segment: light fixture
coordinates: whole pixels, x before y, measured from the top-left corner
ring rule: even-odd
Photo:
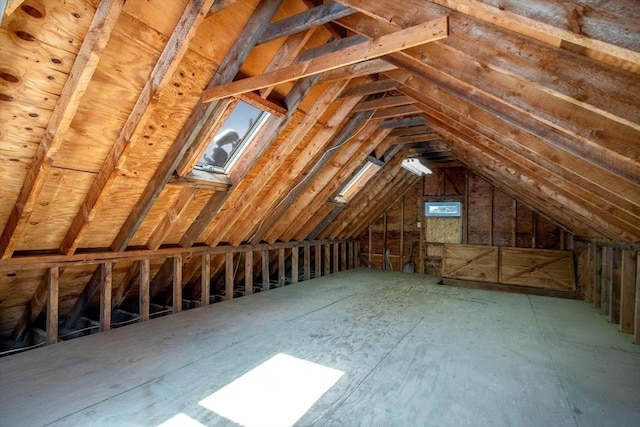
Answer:
[[[418,158],[407,158],[402,161],[401,166],[412,173],[418,176],[421,176],[433,173],[429,168],[422,164]]]

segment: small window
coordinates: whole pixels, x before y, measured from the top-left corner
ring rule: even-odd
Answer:
[[[380,166],[371,162],[367,162],[343,187],[338,194],[335,200],[342,203],[348,202],[356,193],[360,191],[369,180],[380,168]]]
[[[430,217],[461,217],[461,202],[425,202],[425,216]]]
[[[228,172],[240,156],[247,143],[252,140],[263,125],[270,116],[270,114],[258,108],[243,101],[239,101],[223,125],[208,145],[204,153],[194,167],[195,170],[200,171],[223,174]]]

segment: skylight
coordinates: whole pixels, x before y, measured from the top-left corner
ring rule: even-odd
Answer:
[[[243,101],[238,101],[230,115],[215,136],[211,140],[204,153],[197,163],[194,169],[207,172],[218,173],[227,173],[240,156],[243,150],[247,145],[256,135],[259,130],[270,116],[270,114],[258,108]]]
[[[368,161],[343,187],[338,194],[336,198],[336,201],[344,203],[348,202],[368,181],[380,168],[380,166]]]

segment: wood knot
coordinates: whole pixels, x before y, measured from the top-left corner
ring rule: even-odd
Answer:
[[[32,4],[26,3],[21,6],[21,9],[28,15],[36,19],[40,19],[44,18],[44,13],[38,8],[34,5]]]
[[[37,39],[31,34],[25,31],[20,30],[16,30],[14,33],[17,37],[23,40],[30,42],[35,42]]]
[[[8,71],[3,70],[1,71],[0,72],[0,79],[4,80],[11,83],[19,83],[20,79],[16,76]]]

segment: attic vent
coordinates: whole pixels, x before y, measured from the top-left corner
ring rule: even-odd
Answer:
[[[270,114],[258,108],[243,101],[239,101],[229,116],[216,135],[211,140],[202,156],[196,164],[194,169],[196,170],[214,173],[227,173],[241,155],[243,150],[255,136],[270,116]]]

